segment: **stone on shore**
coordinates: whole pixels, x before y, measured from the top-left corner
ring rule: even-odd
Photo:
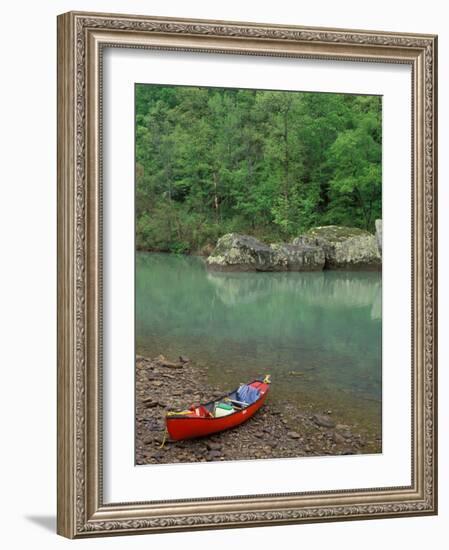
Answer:
[[[206,460],[208,461],[212,461],[220,459],[222,457],[222,453],[220,451],[216,450],[213,450],[209,452],[208,453],[206,456]]]
[[[378,218],[375,222],[377,244],[380,255],[382,255],[382,220]]]
[[[293,240],[293,245],[309,245],[322,247],[325,257],[325,269],[380,269],[381,265],[381,256],[379,252],[376,236],[362,229],[331,225],[313,228],[304,234]]]
[[[319,247],[308,244],[290,244],[282,243],[268,245],[250,236],[231,233],[225,235],[218,240],[217,245],[213,253],[207,258],[206,263],[209,269],[221,271],[263,271],[267,272],[280,271],[314,271],[323,269],[325,259],[323,250]]]
[[[177,369],[183,367],[183,362],[181,363],[175,363],[169,360],[164,356],[163,355],[159,355],[156,359],[156,361],[160,366]]]
[[[333,419],[326,415],[315,414],[314,416],[313,414],[313,420],[318,426],[328,428],[332,428],[336,425]]]
[[[207,266],[211,269],[226,271],[276,271],[281,269],[279,257],[275,250],[253,237],[234,233],[229,233],[220,238],[214,251],[206,260]]]
[[[345,444],[346,440],[345,439],[342,435],[337,432],[335,432],[334,434],[333,432],[332,438],[335,444]]]
[[[313,246],[305,244],[294,244],[281,243],[277,244],[272,244],[271,248],[275,251],[279,258],[279,263],[282,267],[281,270],[290,271],[320,271],[323,269],[325,262],[325,255],[323,249],[318,246]]]

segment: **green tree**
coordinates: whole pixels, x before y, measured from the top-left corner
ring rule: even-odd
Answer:
[[[334,223],[373,229],[374,220],[381,215],[381,101],[379,97],[333,94],[147,85],[136,85],[136,239],[138,248],[179,252],[195,252],[210,248],[223,233],[233,231],[248,233],[269,241],[288,239],[315,225]]]

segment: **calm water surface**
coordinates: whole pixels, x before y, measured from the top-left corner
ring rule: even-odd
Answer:
[[[342,419],[357,423],[380,434],[381,408],[381,274],[374,272],[349,272],[329,271],[313,273],[215,273],[205,270],[203,258],[166,254],[138,253],[136,261],[136,337],[137,353],[153,357],[161,353],[174,360],[181,354],[189,356],[198,365],[208,366],[210,382],[226,390],[252,378],[271,372],[273,381],[270,399],[282,407],[283,402],[322,411],[330,409]]]

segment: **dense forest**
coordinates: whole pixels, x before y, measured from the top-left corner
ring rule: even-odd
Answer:
[[[338,224],[374,230],[374,220],[381,217],[381,97],[302,92],[292,92],[148,85],[136,85],[136,244],[138,249],[184,253],[207,253],[223,233],[236,232],[253,235],[267,242],[288,240],[316,225]]]

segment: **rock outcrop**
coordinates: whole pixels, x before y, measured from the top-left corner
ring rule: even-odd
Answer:
[[[222,271],[315,271],[323,269],[325,259],[323,250],[319,247],[308,244],[273,244],[269,246],[251,236],[229,233],[220,238],[214,251],[206,260],[206,264],[209,269]]]
[[[380,255],[382,255],[382,221],[383,220],[379,219],[375,221],[376,235],[377,244]]]
[[[378,247],[376,236],[362,229],[332,225],[313,228],[303,235],[293,240],[293,244],[297,246],[302,245],[318,246],[323,249],[325,256],[325,269],[381,269],[381,258]]]
[[[205,262],[209,270],[222,271],[260,271],[265,272],[300,271],[319,271],[323,269],[376,270],[381,268],[381,223],[379,219],[376,223],[376,236],[362,229],[332,225],[313,228],[304,234],[294,239],[292,243],[280,243],[268,245],[251,236],[234,233],[227,234],[220,238],[215,249]]]
[[[206,260],[206,265],[211,269],[223,271],[278,271],[281,267],[279,257],[274,249],[253,237],[234,233],[229,233],[220,238],[214,251]]]
[[[318,246],[313,246],[305,244],[297,244],[280,243],[278,244],[272,244],[271,247],[277,254],[282,271],[320,271],[324,268],[325,260],[324,250]]]

